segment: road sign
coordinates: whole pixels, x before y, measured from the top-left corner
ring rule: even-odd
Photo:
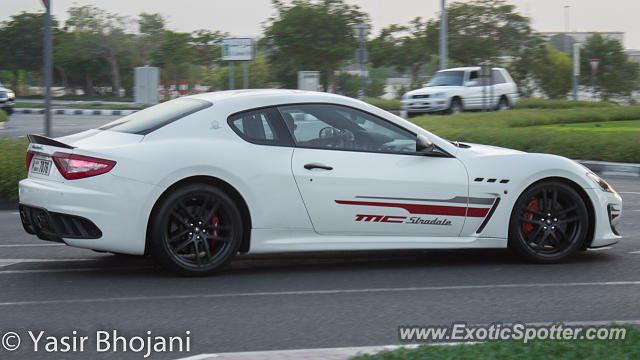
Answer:
[[[253,60],[255,56],[254,45],[253,39],[249,38],[230,38],[222,40],[222,60],[229,61],[246,61]]]
[[[589,63],[591,68],[592,74],[596,74],[597,72],[600,60],[601,59],[589,59]]]

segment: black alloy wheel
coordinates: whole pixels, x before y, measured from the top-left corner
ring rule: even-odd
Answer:
[[[570,256],[582,247],[586,239],[589,226],[589,218],[587,208],[582,198],[575,189],[565,183],[557,181],[546,181],[535,184],[523,192],[516,202],[511,214],[509,233],[509,247],[521,256],[530,261],[541,263],[552,263],[561,261]]]
[[[243,227],[240,212],[232,199],[224,192],[218,188],[207,184],[191,184],[180,188],[168,195],[163,201],[155,212],[151,227],[151,255],[165,267],[182,275],[199,276],[211,274],[225,266],[233,257],[237,253],[241,243]]]

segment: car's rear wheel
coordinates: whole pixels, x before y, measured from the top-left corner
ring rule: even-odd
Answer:
[[[173,271],[183,275],[199,276],[212,274],[226,265],[238,251],[241,243],[243,227],[240,211],[230,196],[215,186],[204,184],[190,184],[179,188],[165,198],[154,213],[150,230],[151,241],[150,246],[151,254],[160,264]]]
[[[497,110],[500,111],[508,110],[510,108],[508,99],[504,96],[503,95],[500,99],[499,104],[498,102]]]
[[[546,181],[535,184],[523,192],[516,202],[511,214],[509,233],[509,247],[521,256],[527,260],[539,263],[552,263],[561,261],[570,256],[582,247],[587,235],[589,226],[589,218],[587,208],[582,198],[575,189],[565,183],[558,181]]]

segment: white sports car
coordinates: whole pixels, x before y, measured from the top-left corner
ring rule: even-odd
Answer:
[[[344,250],[466,248],[511,248],[528,260],[544,263],[562,261],[577,250],[614,244],[621,238],[615,226],[621,214],[621,198],[607,183],[578,163],[560,156],[528,153],[490,146],[449,142],[397,116],[357,100],[332,94],[290,90],[247,90],[210,93],[180,98],[131,114],[97,129],[55,139],[30,134],[27,158],[28,178],[19,182],[20,214],[25,230],[45,240],[63,242],[72,246],[117,253],[150,254],[163,265],[182,274],[197,275],[210,274],[227,264],[237,253],[254,253]]]

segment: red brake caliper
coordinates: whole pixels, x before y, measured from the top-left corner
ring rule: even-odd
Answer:
[[[530,232],[534,229],[533,225],[529,223],[523,223],[522,226],[523,235],[528,236]],[[538,211],[539,210],[537,198],[533,198],[529,203],[527,206],[530,210],[534,211]],[[526,219],[532,220],[534,216],[532,213],[527,213],[524,215]]]
[[[217,228],[217,227],[220,223],[219,219],[217,215],[218,214],[214,214],[212,218],[211,223],[215,229],[212,231],[212,235],[216,237],[220,236],[219,235],[219,231]],[[216,244],[218,240],[212,239],[210,243],[210,247],[213,248]]]

